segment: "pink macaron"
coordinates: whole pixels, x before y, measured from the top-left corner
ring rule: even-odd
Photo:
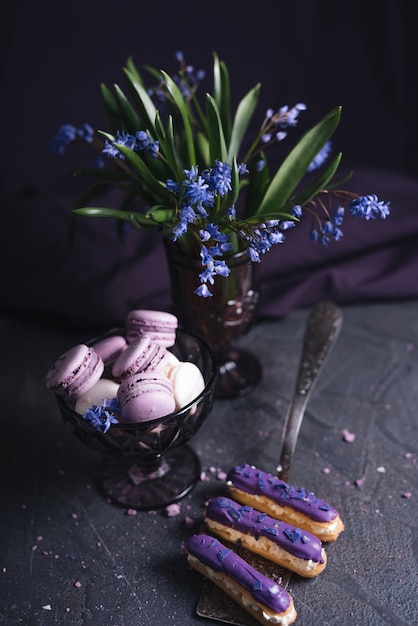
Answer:
[[[72,398],[78,398],[84,394],[95,385],[100,378],[104,370],[104,365],[103,361],[93,348],[83,344],[78,344],[70,349],[59,357],[47,374],[46,379],[46,386],[57,395]]]
[[[117,379],[122,380],[138,372],[151,372],[162,371],[168,362],[170,353],[162,346],[156,343],[146,336],[144,336],[129,344],[119,355],[113,365],[112,370],[112,375]]]
[[[178,325],[178,320],[176,316],[168,312],[153,310],[139,309],[130,311],[127,315],[125,324],[126,328],[126,336],[128,343],[135,341],[140,337],[144,336],[148,336],[155,342],[165,347],[170,347],[175,344],[176,336],[176,332]]]
[[[116,359],[122,351],[127,345],[126,339],[121,335],[112,335],[99,340],[92,345],[98,355],[102,358],[106,369],[111,370],[111,368]]]
[[[138,373],[124,380],[120,385],[118,390],[117,397],[121,406],[121,422],[132,423],[148,421],[168,415],[174,412],[175,408],[175,402],[170,381],[164,376],[153,373]]]

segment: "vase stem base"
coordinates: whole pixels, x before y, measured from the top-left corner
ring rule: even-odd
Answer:
[[[216,397],[220,399],[224,399],[231,398],[246,394],[252,390],[254,386],[258,384],[262,376],[262,368],[258,359],[251,353],[245,350],[231,347],[218,356],[218,380],[217,384]]]
[[[100,477],[102,487],[106,495],[115,503],[125,507],[143,511],[161,508],[179,500],[189,493],[200,479],[201,467],[200,459],[192,448],[184,445],[172,449],[164,453],[160,466],[150,472],[147,468],[142,472],[140,465],[129,464],[125,458],[106,458]]]

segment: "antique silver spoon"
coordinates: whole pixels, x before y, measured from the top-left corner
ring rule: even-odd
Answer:
[[[286,416],[282,437],[281,449],[277,471],[277,476],[288,483],[291,462],[307,404],[319,375],[338,337],[342,324],[342,311],[332,302],[324,301],[317,304],[312,308],[307,320],[301,356],[294,394]]]

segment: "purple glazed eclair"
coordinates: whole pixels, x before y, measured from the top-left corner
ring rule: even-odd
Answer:
[[[309,532],[316,536],[323,542],[334,541],[345,528],[338,512],[330,505],[302,487],[294,487],[274,476],[248,464],[235,466],[227,475],[227,485],[232,498],[243,504],[247,504],[275,518],[296,526]]]
[[[322,572],[326,565],[326,554],[321,542],[315,535],[267,515],[248,505],[241,505],[228,498],[222,497],[217,497],[210,500],[206,508],[205,523],[207,527],[212,533],[234,544],[239,545],[304,577],[312,578]]]
[[[275,581],[265,576],[253,568],[243,559],[212,536],[204,534],[199,534],[191,537],[187,543],[186,550],[190,566],[208,578],[264,626],[288,626],[294,622],[297,615],[291,595]]]

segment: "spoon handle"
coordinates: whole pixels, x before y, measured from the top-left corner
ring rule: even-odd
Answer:
[[[334,303],[325,301],[317,303],[311,310],[307,320],[301,356],[294,394],[286,416],[282,437],[279,465],[277,469],[277,476],[288,483],[291,462],[296,444],[300,428],[307,404],[320,372],[340,332],[343,317],[341,311]]]

